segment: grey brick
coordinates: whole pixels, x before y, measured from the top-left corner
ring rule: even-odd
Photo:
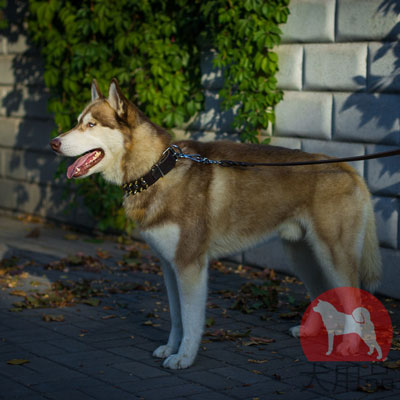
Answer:
[[[139,391],[137,394],[141,397],[147,400],[177,399],[179,397],[184,397],[189,396],[193,394],[200,393],[207,393],[207,389],[202,386],[197,384],[184,383],[178,386],[166,387],[160,391],[158,388],[143,392]]]
[[[41,120],[24,118],[0,117],[0,145],[6,147],[13,147],[32,150],[46,150],[50,149],[49,145],[50,137],[50,132],[55,129],[55,123],[51,120]]]
[[[300,139],[292,138],[280,137],[276,136],[272,136],[270,143],[271,145],[275,146],[286,147],[292,149],[301,149],[301,141]]]
[[[376,219],[378,237],[380,242],[381,246],[397,249],[399,244],[398,232],[399,222],[399,214],[400,204],[398,199],[387,197],[374,197],[373,201]]]
[[[131,400],[138,398],[134,395],[126,392],[122,390],[117,387],[115,387],[108,385],[103,385],[99,384],[98,386],[92,386],[80,389],[83,392],[97,400],[109,400],[113,399],[124,400]],[[71,397],[73,398],[79,399],[79,397]]]
[[[79,390],[76,390],[68,388],[69,389],[63,390],[58,392],[46,393],[46,398],[48,398],[56,400],[69,400],[73,399],[86,400],[90,400],[94,399],[94,397],[86,394]]]
[[[304,63],[305,77],[304,88],[307,90],[347,90],[354,91],[366,88],[367,60],[367,43],[347,43],[345,44],[310,44],[304,46]]]
[[[276,52],[279,58],[279,70],[276,76],[278,83],[278,87],[282,89],[289,90],[302,90],[303,62],[303,45],[287,44],[289,45],[282,45],[277,48]]]
[[[291,13],[286,24],[281,27],[283,33],[282,38],[283,42],[330,42],[334,41],[335,20],[335,0],[292,0],[290,3],[290,9]],[[305,21],[311,21],[307,24]]]
[[[214,373],[222,376],[235,382],[239,382],[245,384],[252,384],[267,380],[267,377],[262,375],[256,374],[248,371],[244,369],[230,366],[225,367],[217,368],[210,370],[210,373]]]
[[[376,194],[392,196],[397,196],[400,191],[400,180],[399,157],[391,157],[369,160],[366,165],[366,176],[368,185],[371,191]],[[367,154],[397,149],[397,147],[379,146],[380,145],[372,146],[367,146]]]
[[[209,89],[217,90],[223,88],[223,70],[215,68],[213,64],[213,60],[215,56],[215,51],[210,50],[203,53],[201,57],[201,74],[202,72],[201,82],[204,88]]]
[[[193,372],[185,373],[184,378],[189,380],[203,385],[210,388],[217,390],[224,390],[230,388],[238,384],[230,379],[212,373],[207,371],[199,371],[197,372]]]
[[[232,397],[219,393],[209,391],[211,392],[207,392],[193,395],[188,397],[188,399],[193,400],[232,400]]]
[[[278,104],[276,108],[276,115],[275,134],[278,136],[295,136],[325,139],[330,139],[331,135],[332,99],[331,93],[307,92],[298,92],[288,91],[285,92],[283,101]]]
[[[398,117],[400,108],[400,96],[396,95],[388,94],[352,93],[354,94],[342,93],[334,93],[334,125],[335,129],[333,138],[337,140],[393,144],[400,144],[400,121]]]
[[[158,367],[151,367],[139,362],[131,361],[127,361],[129,362],[118,363],[113,366],[114,368],[131,373],[135,376],[145,379],[145,378],[149,378],[170,375],[170,373]]]
[[[27,117],[32,117],[46,119],[50,118],[50,114],[47,110],[48,92],[44,88],[30,86],[29,88],[24,86],[20,87],[1,86],[0,91],[0,116]]]
[[[3,149],[2,154],[4,158],[3,162],[4,164],[3,175],[8,178],[26,181],[29,182],[54,183],[52,182],[61,183],[60,179],[55,180],[54,176],[57,170],[59,162],[59,159],[49,152],[35,152],[24,150],[19,150]],[[62,180],[65,185],[65,178]]]
[[[360,156],[365,154],[365,147],[363,144],[351,143],[338,142],[328,141],[322,141],[307,139],[302,139],[302,150],[311,153],[318,153],[327,155],[333,157],[347,157]],[[364,165],[365,161],[358,161],[349,163],[352,167],[356,169],[360,176],[364,176]]]
[[[40,188],[38,185],[15,181],[3,178],[0,178],[0,184],[2,189],[0,193],[0,207],[10,210],[17,210],[21,212],[29,212],[44,215],[45,213],[45,206],[42,193]]]
[[[14,56],[7,55],[3,55],[1,56],[0,57],[0,84],[6,85],[10,85],[14,84],[15,80],[15,74],[13,64]]]
[[[380,43],[377,42],[373,43],[369,43],[369,51],[368,89],[371,91],[400,91],[400,66],[399,62],[400,56],[400,48],[399,43]]]
[[[340,41],[361,40],[378,40],[382,39],[389,40],[396,40],[399,33],[395,26],[399,21],[399,17],[396,9],[391,7],[391,4],[377,0],[338,0],[337,21],[337,33],[336,40]]]
[[[119,384],[120,388],[129,392],[136,391],[134,390],[139,390],[145,392],[157,388],[160,390],[171,387],[179,386],[184,384],[188,382],[175,375],[171,375],[169,376],[155,377],[147,379],[140,379],[140,388],[138,389],[136,385],[132,385],[132,383],[128,382]]]

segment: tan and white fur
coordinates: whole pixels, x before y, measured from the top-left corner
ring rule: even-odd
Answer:
[[[369,192],[362,178],[347,164],[338,164],[283,167],[224,168],[214,165],[200,165],[189,160],[178,160],[175,168],[147,190],[124,199],[125,214],[138,223],[144,238],[160,258],[168,294],[171,317],[171,332],[167,343],[154,351],[154,356],[164,358],[163,367],[176,369],[189,367],[194,361],[198,351],[203,331],[207,293],[207,269],[209,260],[244,250],[264,240],[275,232],[279,233],[297,264],[296,273],[304,282],[312,298],[333,287],[346,286],[375,288],[380,278],[381,266],[373,211]],[[82,111],[76,127],[54,139],[52,147],[61,155],[75,157],[89,150],[101,149],[105,156],[81,177],[85,177],[98,172],[107,180],[117,185],[132,181],[146,174],[172,142],[171,136],[162,128],[154,124],[123,95],[114,79],[109,88],[108,99],[102,96],[95,81],[92,86],[92,102]],[[273,146],[235,143],[227,141],[204,143],[189,140],[176,142],[185,153],[202,155],[211,159],[226,159],[251,162],[284,162],[321,159],[325,156]],[[297,336],[300,330],[297,326],[292,333]]]

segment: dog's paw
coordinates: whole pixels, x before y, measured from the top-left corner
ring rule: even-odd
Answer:
[[[179,354],[174,354],[169,356],[169,357],[164,360],[163,365],[164,368],[177,369],[184,369],[189,367],[193,364],[195,357],[191,356],[187,354],[181,354],[177,353]]]
[[[289,331],[290,335],[296,338],[300,338],[300,325],[296,326],[295,326],[289,329]]]
[[[153,353],[153,357],[160,358],[167,358],[177,350],[172,347],[172,346],[167,345],[164,345],[160,346],[156,349],[155,349]]]

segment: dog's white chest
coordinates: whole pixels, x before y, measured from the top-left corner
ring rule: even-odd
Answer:
[[[170,263],[173,264],[180,237],[180,227],[176,224],[168,224],[160,227],[152,228],[142,231],[141,234],[144,239],[149,245],[159,256],[163,258]]]

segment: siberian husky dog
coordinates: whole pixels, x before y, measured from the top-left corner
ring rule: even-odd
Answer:
[[[343,335],[351,333],[357,334],[367,345],[369,349],[368,355],[371,355],[376,348],[377,352],[377,358],[378,360],[382,358],[382,351],[376,339],[375,328],[371,320],[369,310],[363,307],[358,307],[353,310],[351,314],[348,314],[337,311],[335,307],[331,303],[322,300],[318,300],[318,304],[312,309],[316,312],[320,314],[324,325],[328,334],[328,350],[326,355],[330,355],[333,351],[334,335]]]
[[[298,267],[295,272],[305,284],[312,298],[333,287],[362,285],[371,289],[377,286],[382,272],[373,211],[368,190],[361,177],[347,164],[334,164],[282,167],[223,167],[216,165],[204,165],[179,157],[174,168],[149,187],[141,187],[139,193],[125,196],[124,205],[127,216],[137,222],[145,239],[160,259],[168,295],[171,318],[171,329],[167,343],[154,351],[153,356],[165,359],[162,366],[174,369],[186,368],[193,364],[198,351],[203,331],[207,293],[208,260],[244,250],[266,239],[277,231],[292,254]],[[159,169],[158,164],[164,153],[173,143],[169,132],[153,123],[123,95],[115,79],[110,84],[107,98],[102,95],[95,80],[92,85],[92,100],[79,116],[77,124],[74,128],[52,140],[51,146],[60,156],[79,157],[68,169],[67,178],[84,178],[100,172],[106,180],[117,185],[134,185],[152,171]],[[204,143],[188,140],[174,143],[186,154],[199,154],[210,159],[252,162],[290,162],[321,159],[325,156],[273,146],[235,143],[227,141]],[[291,333],[298,336],[300,329],[296,326]]]

